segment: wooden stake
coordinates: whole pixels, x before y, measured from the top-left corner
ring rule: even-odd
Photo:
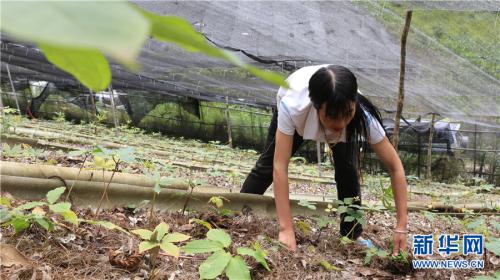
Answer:
[[[402,113],[404,101],[404,89],[405,69],[406,47],[407,36],[409,31],[412,15],[412,11],[408,10],[406,13],[406,17],[405,24],[402,35],[401,40],[401,52],[400,71],[399,90],[397,108],[395,119],[395,123],[393,135],[393,140],[392,138],[394,149],[398,150],[399,135],[400,121]]]
[[[428,143],[427,160],[427,172],[426,176],[427,180],[431,181],[431,173],[432,157],[431,159],[432,153],[432,144],[434,129],[435,120],[436,114],[434,113],[432,113],[432,119],[430,124],[429,133]]]
[[[225,110],[227,126],[228,140],[228,144],[232,149],[233,145],[232,134],[231,130],[231,126],[229,110],[229,105],[228,96],[226,96],[226,110]]]
[[[114,99],[114,95],[112,86],[110,85],[108,88],[108,89],[110,96],[111,105],[113,118],[114,125],[117,130],[118,128],[118,122],[116,114],[116,110]]]

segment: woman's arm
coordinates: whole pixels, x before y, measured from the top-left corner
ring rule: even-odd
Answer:
[[[292,150],[293,136],[287,135],[283,133],[277,128],[275,140],[275,149],[273,167],[273,186],[275,201],[279,224],[279,240],[283,243],[294,252],[296,249],[296,245],[289,199],[288,170],[288,166]]]
[[[407,184],[404,169],[400,159],[397,153],[386,136],[381,142],[371,145],[372,148],[385,165],[389,172],[391,177],[391,181],[397,213],[396,216],[397,221],[396,230],[403,232],[407,230]],[[393,253],[398,253],[399,249],[406,250],[406,234],[401,234],[396,232],[394,236],[394,249]]]

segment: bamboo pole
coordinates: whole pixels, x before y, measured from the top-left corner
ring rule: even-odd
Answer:
[[[401,39],[401,52],[400,69],[399,90],[397,106],[394,130],[392,139],[394,148],[398,150],[399,135],[400,125],[400,121],[402,113],[404,101],[404,89],[405,69],[406,47],[407,36],[409,31],[412,15],[412,11],[408,10],[406,13],[406,17],[405,24],[402,34]]]
[[[434,129],[435,120],[436,114],[434,113],[432,113],[432,118],[429,129],[428,147],[427,156],[427,172],[426,177],[429,181],[432,179],[431,176],[432,154],[432,144]]]

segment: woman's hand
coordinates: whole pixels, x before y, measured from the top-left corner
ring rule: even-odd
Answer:
[[[287,248],[294,252],[296,251],[296,242],[295,235],[293,229],[287,229],[281,230],[280,228],[279,235],[279,241],[284,244]]]
[[[405,252],[407,249],[407,233],[405,233],[403,232],[407,230],[403,230],[399,231],[396,229],[393,234],[393,239],[394,247],[392,255],[394,256],[398,255],[400,251],[401,251]]]

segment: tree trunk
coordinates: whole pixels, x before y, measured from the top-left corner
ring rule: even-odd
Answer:
[[[401,40],[401,54],[400,69],[399,90],[396,115],[395,118],[395,124],[393,134],[393,145],[397,152],[398,148],[399,136],[400,121],[402,113],[404,101],[404,89],[405,69],[406,47],[406,42],[408,33],[410,26],[412,15],[412,11],[410,10],[406,12],[406,17],[405,24],[402,35]]]

